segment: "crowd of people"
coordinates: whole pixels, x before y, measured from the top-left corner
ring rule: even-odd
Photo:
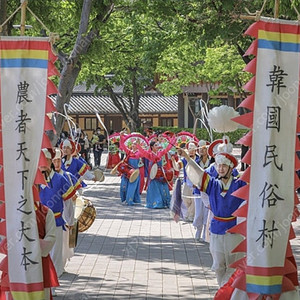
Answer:
[[[169,132],[156,134],[149,130],[146,135],[119,133],[119,139],[114,143],[116,150],[113,155],[119,155],[119,150],[126,154],[123,159],[114,159],[115,164],[111,165],[112,173],[121,176],[120,195],[121,200],[124,204],[131,205],[141,204],[141,193],[146,190],[146,207],[152,209],[170,208],[176,221],[181,220],[192,223],[195,228],[195,240],[203,242],[208,242],[213,260],[213,266],[219,286],[223,287],[235,271],[229,266],[234,262],[243,257],[242,253],[232,253],[232,251],[243,239],[241,235],[229,233],[228,230],[236,225],[238,220],[233,214],[245,201],[231,194],[247,183],[239,179],[239,173],[237,169],[238,161],[232,153],[233,147],[227,136],[212,142],[198,140],[196,136],[189,134],[183,139],[183,132],[180,136]],[[171,197],[170,190],[179,188],[179,193],[174,190]]]
[[[175,134],[171,132],[154,133],[150,127],[144,135],[138,133],[128,134],[124,131],[111,133],[107,140],[98,128],[90,141],[81,131],[75,141],[68,134],[64,133],[56,147],[42,149],[47,163],[40,167],[45,179],[46,184],[37,185],[40,201],[37,207],[37,218],[44,220],[41,232],[41,239],[47,241],[41,244],[43,257],[47,257],[47,264],[43,262],[44,271],[50,276],[45,276],[48,298],[55,294],[55,288],[58,284],[58,279],[63,273],[66,262],[73,256],[74,252],[69,241],[70,235],[74,230],[76,219],[74,218],[76,198],[81,195],[81,189],[85,187],[84,178],[91,180],[97,180],[92,172],[89,154],[92,150],[94,157],[93,167],[99,167],[104,146],[108,141],[108,157],[105,168],[111,170],[111,174],[115,174],[121,177],[120,188],[120,199],[123,204],[132,206],[141,204],[141,193],[146,192],[146,200],[145,207],[149,209],[170,209],[176,221],[194,222],[196,240],[210,243],[210,249],[213,259],[213,269],[215,270],[218,283],[222,288],[235,271],[229,265],[241,257],[240,253],[230,253],[243,240],[240,235],[226,232],[238,223],[233,213],[243,204],[243,200],[232,195],[234,191],[247,184],[238,179],[239,174],[236,168],[238,164],[237,160],[232,153],[232,145],[226,136],[210,143],[204,140],[198,140],[196,136],[189,133]]]
[[[78,149],[78,153],[86,162],[91,168],[100,168],[101,162],[102,154],[107,143],[107,139],[103,133],[103,128],[98,127],[93,131],[91,139],[88,135],[79,128],[71,132],[63,131],[60,136],[56,145],[58,148],[62,141],[66,139],[76,140],[76,142]]]

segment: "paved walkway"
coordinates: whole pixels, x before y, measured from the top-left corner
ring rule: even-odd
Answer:
[[[91,227],[85,232],[79,234],[79,240],[75,251],[75,255],[67,264],[66,271],[60,279],[61,286],[57,289],[57,300],[64,299],[170,299],[212,299],[217,289],[217,284],[214,273],[210,268],[212,261],[207,244],[194,241],[194,229],[192,224],[183,222],[176,223],[171,219],[169,210],[153,210],[145,208],[145,193],[142,194],[142,205],[131,207],[122,205],[119,196],[119,177],[113,176],[105,171],[105,181],[101,183],[91,183],[84,192],[84,196],[92,201],[97,210],[97,218]],[[300,241],[299,236],[293,242],[298,265],[300,257]],[[296,225],[296,233],[300,231],[300,221]]]

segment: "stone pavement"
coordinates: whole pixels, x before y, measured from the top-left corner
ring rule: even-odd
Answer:
[[[111,175],[105,171],[105,181],[101,183],[95,183],[90,182],[83,195],[92,201],[97,211],[97,218],[91,227],[85,232],[79,234],[79,238],[74,257],[68,262],[65,273],[60,278],[60,286],[57,290],[56,300],[77,299],[179,299],[212,299],[217,289],[217,284],[214,273],[210,268],[212,263],[208,245],[194,240],[195,231],[191,223],[180,222],[176,223],[171,219],[169,209],[153,210],[145,208],[145,193],[142,194],[142,204],[130,207],[121,204],[119,196],[119,177]],[[293,241],[294,251],[298,265],[300,257],[300,241],[299,236]],[[296,224],[296,233],[300,231],[300,223],[299,220]],[[102,157],[102,166],[104,163],[105,157]]]

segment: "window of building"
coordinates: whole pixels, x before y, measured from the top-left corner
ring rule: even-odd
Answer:
[[[85,118],[85,128],[83,129],[88,130],[93,130],[97,128],[97,119],[95,118]]]
[[[227,105],[228,107],[228,98],[223,98],[222,100],[221,98],[222,104],[223,105]]]
[[[201,109],[200,100],[201,98],[191,95],[193,96],[189,96],[189,104],[190,108],[193,112],[194,114],[198,114],[200,109]]]
[[[161,118],[160,121],[160,126],[167,127],[173,127],[173,118]]]
[[[141,118],[140,121],[141,119],[141,124],[147,125],[148,127],[153,125],[153,119],[151,118]]]

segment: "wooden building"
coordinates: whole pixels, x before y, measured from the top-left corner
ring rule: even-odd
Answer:
[[[182,88],[183,93],[176,96],[164,96],[154,91],[147,91],[140,99],[139,115],[141,120],[142,127],[146,128],[159,126],[170,127],[193,128],[195,121],[193,115],[197,114],[200,108],[200,104],[199,99],[203,99],[207,103],[208,99],[219,99],[221,104],[231,106],[236,110],[242,100],[238,94],[230,95],[224,94],[220,94],[212,96],[208,96],[209,91],[217,88],[219,84],[208,84],[200,83],[190,85]],[[94,112],[97,111],[106,127],[109,133],[112,130],[119,131],[126,126],[119,111],[108,96],[98,95],[94,95],[94,87],[87,91],[84,85],[80,85],[75,87],[71,98],[68,113],[79,127],[91,137],[93,130],[101,126]],[[115,92],[122,94],[122,88],[116,88]],[[212,104],[208,103],[208,109],[213,108]],[[65,122],[64,130],[68,130],[68,126]],[[55,95],[50,96],[55,103]],[[128,103],[128,101],[124,96],[123,101]]]
[[[225,93],[220,93],[216,95],[209,95],[209,92],[217,89],[219,85],[218,83],[214,84],[200,82],[202,83],[192,84],[182,87],[183,93],[177,97],[179,98],[178,105],[178,127],[187,128],[193,128],[195,121],[193,115],[197,115],[197,114],[201,108],[200,99],[207,103],[208,110],[215,106],[213,105],[210,100],[219,100],[218,102],[222,105],[227,105],[232,107],[236,110],[241,114],[244,112],[240,109],[238,107],[242,100],[240,95],[234,92],[232,96]]]
[[[109,96],[96,95],[91,91],[84,92],[82,88],[76,87],[71,97],[68,109],[68,114],[77,125],[80,128],[91,137],[93,130],[101,126],[96,116],[95,111],[98,112],[109,133],[111,130],[120,131],[125,125],[122,116],[112,101]],[[178,96],[165,97],[157,93],[149,92],[140,97],[139,117],[140,116],[142,127],[147,128],[153,126],[178,126]],[[68,131],[68,125],[66,122],[65,125],[64,130]],[[55,103],[55,94],[50,97]],[[124,103],[129,102],[124,96]]]

